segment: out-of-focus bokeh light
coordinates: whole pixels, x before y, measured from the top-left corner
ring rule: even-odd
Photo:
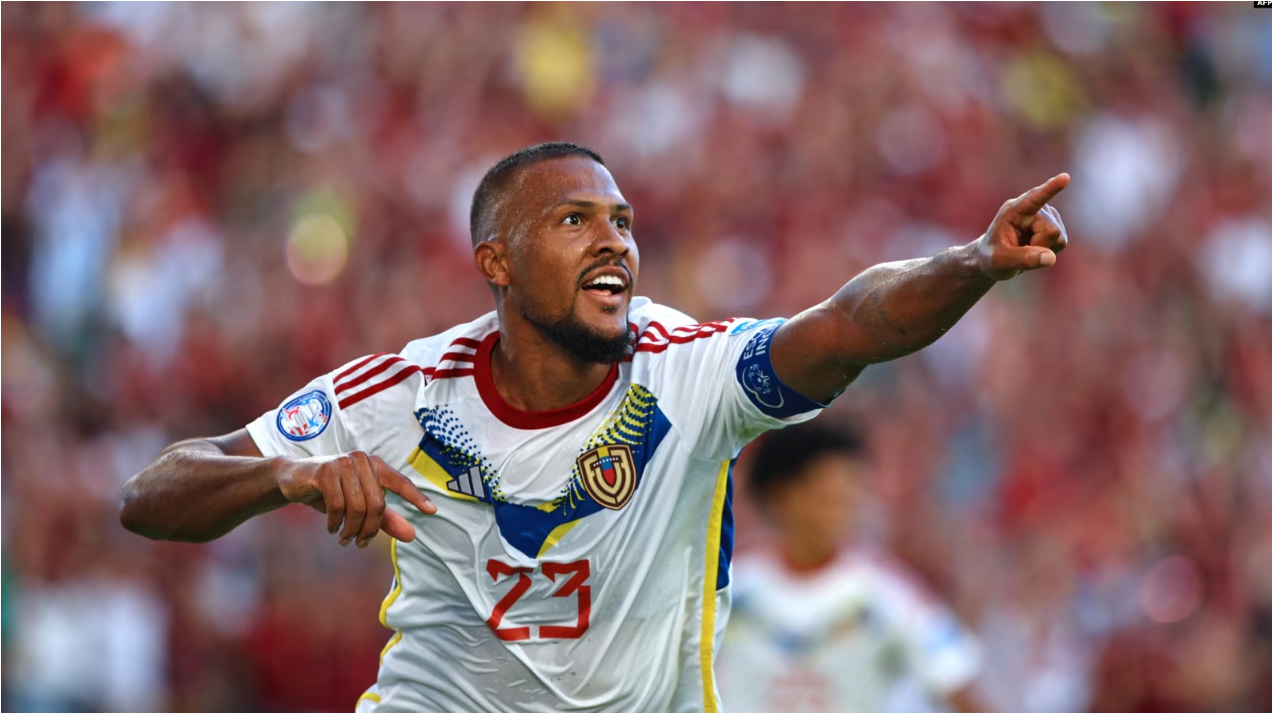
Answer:
[[[558,18],[529,24],[522,32],[516,53],[516,68],[527,101],[531,108],[547,116],[559,116],[577,109],[591,100],[594,83],[594,68],[592,54],[587,37],[572,24],[563,22]]]
[[[1196,611],[1203,598],[1201,580],[1196,565],[1189,558],[1182,556],[1171,556],[1154,564],[1142,580],[1139,600],[1143,613],[1153,621],[1166,624],[1181,621]]]
[[[299,219],[289,233],[286,244],[286,256],[288,269],[297,280],[308,285],[322,285],[330,282],[339,276],[346,263],[349,241],[344,229],[335,219],[327,215],[309,215]]]
[[[695,277],[697,290],[706,303],[714,310],[732,313],[740,313],[749,311],[768,298],[772,282],[767,260],[763,252],[754,245],[744,240],[728,238],[716,242],[706,248],[699,257]]]

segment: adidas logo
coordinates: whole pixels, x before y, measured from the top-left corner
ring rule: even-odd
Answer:
[[[481,500],[485,500],[485,491],[479,466],[473,466],[465,473],[447,482],[446,486],[449,491],[465,495]]]

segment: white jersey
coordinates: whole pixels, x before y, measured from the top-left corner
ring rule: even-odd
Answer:
[[[741,448],[761,432],[813,417],[819,407],[778,381],[767,350],[780,321],[732,320],[699,324],[675,310],[636,297],[630,306],[630,354],[594,393],[577,404],[546,412],[519,411],[502,400],[490,376],[490,354],[500,335],[495,313],[410,345],[399,355],[367,356],[315,380],[248,427],[263,454],[297,457],[362,450],[380,456],[432,497],[439,512],[427,517],[391,493],[389,506],[408,517],[418,532],[413,543],[392,543],[395,580],[381,610],[381,622],[395,632],[382,654],[377,684],[358,701],[359,711],[613,710],[714,711],[718,705],[712,667],[730,605],[729,586],[733,536],[731,466]]]
[[[932,707],[936,700],[968,684],[981,668],[980,646],[948,610],[935,601],[898,566],[877,555],[861,552],[844,554],[820,570],[804,574],[792,572],[775,553],[763,552],[739,559],[733,617],[725,637],[717,671],[726,710],[741,712],[766,711],[918,711]]]

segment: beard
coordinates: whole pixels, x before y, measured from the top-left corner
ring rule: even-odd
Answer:
[[[584,322],[576,314],[573,306],[564,316],[554,319],[544,318],[534,314],[528,309],[522,309],[523,317],[551,342],[583,362],[590,363],[610,364],[620,361],[625,357],[628,344],[628,333],[626,329],[619,335],[614,337],[606,336]]]

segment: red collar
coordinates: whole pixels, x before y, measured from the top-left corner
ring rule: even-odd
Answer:
[[[614,364],[602,384],[593,392],[576,403],[555,409],[540,411],[528,411],[515,408],[504,400],[494,384],[490,366],[493,350],[499,339],[499,332],[495,331],[482,340],[475,357],[475,380],[480,395],[489,411],[501,421],[509,426],[520,429],[542,429],[561,425],[575,420],[588,413],[604,400],[618,378],[618,363]]]

